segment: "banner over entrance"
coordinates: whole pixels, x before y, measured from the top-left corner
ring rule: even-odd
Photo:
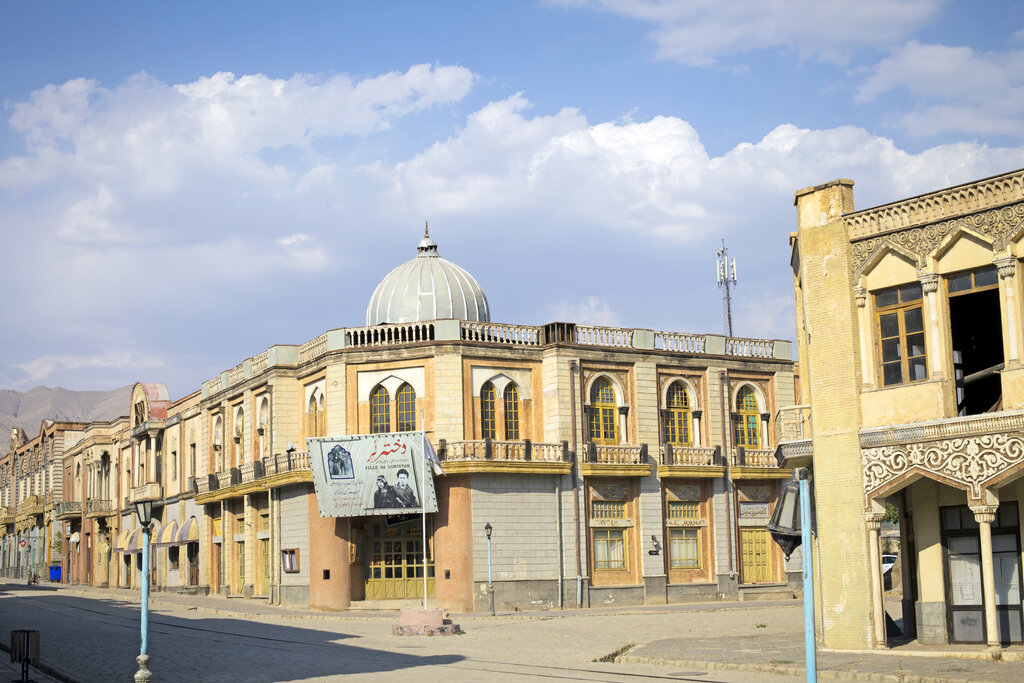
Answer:
[[[306,439],[319,511],[322,517],[341,517],[436,512],[438,508],[433,479],[429,465],[425,463],[423,446],[424,438],[421,431]]]

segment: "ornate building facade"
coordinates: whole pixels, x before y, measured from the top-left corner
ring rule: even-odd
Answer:
[[[425,235],[414,259],[394,269],[372,293],[366,326],[332,329],[303,345],[276,345],[207,380],[194,394],[172,401],[161,384],[136,384],[125,418],[80,426],[57,455],[61,482],[50,519],[63,543],[64,581],[135,588],[139,585],[142,552],[151,551],[154,590],[210,592],[322,609],[421,601],[424,585],[435,604],[459,611],[488,610],[487,577],[493,575],[495,607],[502,610],[788,596],[794,595],[788,566],[764,529],[777,498],[778,482],[791,476],[774,459],[780,408],[795,403],[790,342],[558,323],[530,326],[493,323],[483,290],[466,271],[440,257],[435,242]],[[419,516],[320,517],[305,445],[313,437],[424,430],[437,448],[444,474],[435,479],[439,511],[426,515],[426,549]],[[153,499],[155,520],[150,549],[143,548],[132,502]],[[8,458],[17,457],[31,446],[17,442]],[[489,567],[486,523],[493,529]]]
[[[781,450],[786,465],[812,465],[817,507],[820,602],[819,625],[826,646],[844,648],[885,646],[886,636],[878,531],[888,501],[900,512],[904,636],[926,643],[980,643],[991,646],[1022,641],[1020,535],[1024,464],[1024,366],[1022,362],[1022,280],[1019,260],[1024,257],[1024,171],[1016,171],[861,211],[853,209],[853,181],[839,180],[796,192],[798,231],[791,236],[803,404],[785,411]]]

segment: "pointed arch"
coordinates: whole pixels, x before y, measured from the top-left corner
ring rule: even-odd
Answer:
[[[675,446],[688,447],[693,445],[692,426],[692,417],[693,403],[691,399],[691,394],[686,384],[681,380],[674,380],[669,385],[666,392],[663,415],[663,433],[665,442]]]
[[[757,449],[761,447],[760,430],[760,423],[761,403],[759,403],[759,393],[752,384],[742,384],[736,393],[734,405],[735,417],[734,422],[735,430],[735,445],[751,449]]]
[[[615,445],[619,443],[618,416],[618,405],[616,391],[610,379],[604,375],[600,375],[592,382],[589,393],[589,440],[602,445]]]
[[[378,385],[370,392],[370,433],[385,433],[390,431],[390,397],[386,388],[382,385]]]

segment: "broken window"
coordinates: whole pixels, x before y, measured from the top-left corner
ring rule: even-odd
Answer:
[[[951,338],[958,415],[973,415],[1001,409],[1001,372],[1004,362],[997,269],[993,266],[981,269],[949,275],[946,280],[949,303]]]

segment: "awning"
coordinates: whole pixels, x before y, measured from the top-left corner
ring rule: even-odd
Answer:
[[[118,552],[124,552],[131,534],[131,529],[124,529],[118,536],[114,545],[114,550]]]
[[[71,543],[79,543],[80,539],[80,533],[76,531],[72,534],[71,535],[69,539]]]
[[[132,554],[140,552],[141,538],[141,528],[137,528],[131,532],[126,545],[122,551],[126,553]]]
[[[163,527],[159,534],[154,534],[154,545],[161,547],[166,547],[179,545],[177,538],[178,526],[176,521],[171,521]]]
[[[193,515],[187,522],[183,524],[178,533],[177,538],[177,544],[184,544],[194,542],[198,542],[199,538],[199,531],[197,519]]]

